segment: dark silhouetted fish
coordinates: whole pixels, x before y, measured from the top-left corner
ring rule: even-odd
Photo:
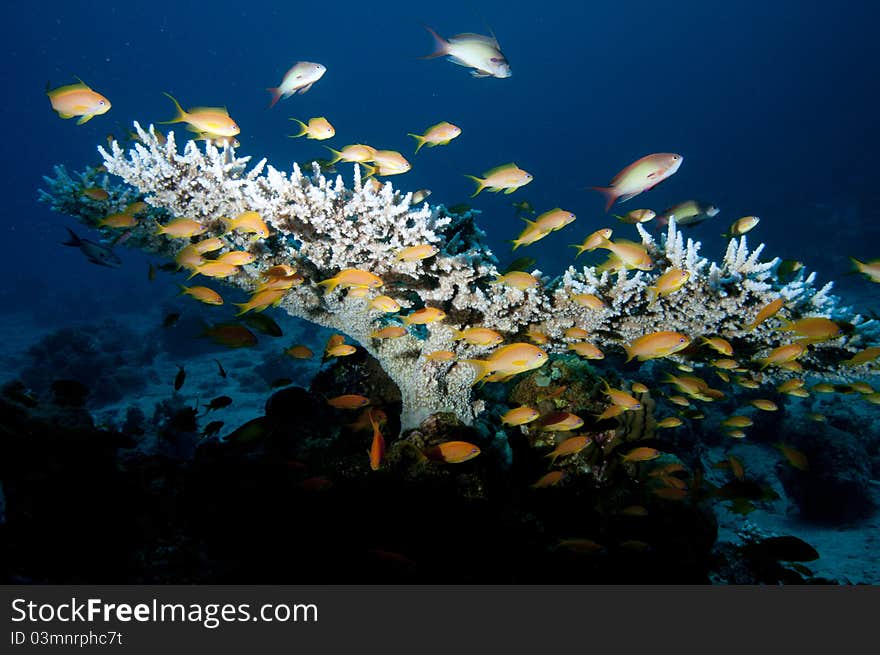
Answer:
[[[70,240],[61,243],[62,245],[79,248],[88,261],[95,264],[108,267],[117,268],[121,266],[122,260],[109,248],[101,244],[85,239],[81,239],[71,230],[67,228],[70,235]]]
[[[217,435],[224,424],[224,421],[212,421],[206,425],[203,432],[203,436],[206,438],[212,437]]]
[[[186,378],[186,373],[184,367],[178,366],[179,370],[175,377],[174,382],[174,387],[175,391],[180,390],[184,383]]]
[[[247,314],[242,317],[242,321],[259,332],[275,337],[282,337],[283,333],[279,325],[269,316],[265,314],[259,313],[257,314]]]
[[[228,406],[234,401],[231,397],[223,395],[225,396],[219,396],[211,400],[207,407],[207,411],[215,410],[223,408]]]
[[[227,374],[224,368],[221,363],[217,360],[215,358],[214,362],[215,361],[218,367],[218,371],[219,375],[223,378],[227,378]]]
[[[172,327],[177,323],[180,318],[180,313],[173,312],[166,315],[163,320],[162,325],[163,328],[168,328]]]

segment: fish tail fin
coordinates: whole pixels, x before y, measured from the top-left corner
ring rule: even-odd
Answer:
[[[342,153],[328,146],[323,146],[328,149],[333,156],[329,163],[332,165],[338,163],[342,158]]]
[[[156,220],[154,218],[153,222],[156,229],[154,233],[156,235],[161,235],[165,233],[167,229]]]
[[[581,244],[570,244],[569,248],[570,247],[576,248],[578,251],[576,255],[575,254],[575,259],[576,259],[586,251],[588,249],[584,248]]]
[[[622,347],[623,347],[625,351],[627,356],[626,363],[630,362],[635,356],[628,344],[627,346],[625,343]]]
[[[185,295],[189,292],[189,288],[182,284],[178,284],[179,289],[180,287],[180,293],[177,295]]]
[[[618,196],[614,187],[604,187],[592,186],[591,189],[602,194],[606,202],[605,209],[606,213],[609,211],[616,201]]]
[[[477,188],[475,192],[471,196],[471,198],[476,197],[485,187],[485,180],[471,175],[466,175],[464,176],[473,181],[477,184]]]
[[[287,135],[291,138],[297,138],[307,134],[308,128],[306,124],[299,120],[295,118],[290,118],[290,120],[296,122],[300,129],[300,133],[293,135]]]
[[[232,304],[240,310],[236,314],[236,316],[240,316],[249,312],[251,308],[247,303],[234,303]]]
[[[514,251],[523,244],[522,243],[519,239],[513,239],[515,240],[510,240],[510,243],[514,244],[512,250]]]
[[[78,125],[82,125],[86,123],[94,117],[94,114],[86,114],[82,116],[76,121],[77,126]]]
[[[492,372],[489,362],[485,360],[471,359],[466,359],[461,361],[474,367],[475,373],[475,377],[470,386],[474,386],[489,376]]]
[[[62,242],[61,245],[69,246],[74,247],[79,247],[81,244],[81,240],[70,228],[66,228],[70,236],[70,240]]]
[[[424,136],[411,133],[407,135],[416,139],[417,145],[415,152],[417,154],[421,148],[425,145],[426,141]]]
[[[853,257],[849,258],[853,266],[853,272],[862,272],[864,265],[864,263],[860,261]]]
[[[265,89],[272,95],[268,108],[272,108],[282,97],[282,93],[279,87],[269,87]]]
[[[366,163],[360,162],[359,164],[364,170],[366,174],[362,178],[362,182],[374,176],[376,172],[376,167]]]
[[[163,121],[159,124],[169,124],[182,122],[186,122],[187,118],[187,113],[183,109],[177,100],[170,94],[166,92],[162,93],[170,99],[171,99],[175,106],[176,112],[177,112],[174,118],[168,121]]]
[[[198,267],[194,267],[191,274],[187,277],[187,281],[198,275],[199,273]]]
[[[435,31],[431,28],[423,24],[423,27],[430,33],[434,40],[435,49],[432,53],[419,57],[422,59],[428,59],[435,58],[447,55],[449,52],[449,43]]]

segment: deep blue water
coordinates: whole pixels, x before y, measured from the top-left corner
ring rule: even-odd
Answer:
[[[704,254],[720,257],[724,243],[718,234],[742,214],[757,214],[764,220],[751,237],[768,242],[767,254],[803,258],[825,278],[840,278],[838,288],[864,292],[868,283],[848,275],[848,256],[876,257],[878,206],[873,157],[880,145],[873,101],[880,58],[873,32],[879,11],[866,2],[848,2],[845,12],[822,2],[781,0],[764,3],[623,1],[615,3],[525,2],[367,3],[344,1],[315,6],[270,2],[150,3],[44,2],[36,9],[23,2],[8,11],[10,29],[3,43],[5,101],[0,109],[5,134],[3,243],[4,307],[40,303],[43,296],[95,295],[97,312],[127,310],[124,292],[158,293],[144,281],[144,259],[137,253],[125,252],[126,266],[111,274],[87,264],[75,250],[59,247],[65,221],[34,201],[41,178],[57,162],[74,169],[99,161],[95,149],[110,134],[123,136],[134,119],[146,123],[170,119],[174,109],[161,91],[173,92],[184,105],[226,105],[242,127],[240,151],[285,167],[326,153],[318,142],[285,138],[292,131],[290,117],[326,116],[338,131],[330,145],[364,142],[412,154],[413,140],[405,135],[444,119],[463,127],[463,135],[449,146],[424,150],[413,158],[413,171],[392,181],[405,189],[431,188],[433,202],[465,202],[474,187],[464,176],[513,160],[536,176],[534,182],[512,196],[483,194],[473,202],[501,260],[510,259],[509,241],[522,229],[509,204],[527,198],[540,212],[558,205],[576,212],[579,221],[522,253],[536,256],[544,272],[562,271],[573,251],[562,248],[607,222],[600,197],[586,187],[606,184],[620,168],[648,152],[675,151],[686,156],[678,175],[633,203],[658,210],[687,198],[700,198],[721,206],[722,214],[693,232],[704,241]],[[466,31],[495,32],[514,72],[510,79],[474,79],[462,68],[442,60],[421,60],[433,47],[422,21],[447,36]],[[69,84],[75,74],[112,100],[113,109],[83,126],[57,119],[44,94],[45,83]],[[277,85],[286,69],[296,60],[320,61],[329,71],[311,91],[268,109],[265,87]]]

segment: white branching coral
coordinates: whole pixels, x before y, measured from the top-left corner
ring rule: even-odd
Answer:
[[[653,271],[613,272],[588,265],[577,271],[573,266],[552,281],[534,270],[540,288],[522,290],[497,283],[497,263],[474,222],[475,213],[451,214],[441,206],[412,207],[410,194],[397,192],[390,182],[378,188],[362,183],[357,165],[352,188],[346,187],[341,176],[328,180],[317,167],[307,176],[296,164],[288,174],[261,161],[248,171],[250,159],[207,143],[203,151],[190,140],[179,154],[173,132],[161,143],[154,130],[135,125],[140,142],[126,153],[116,142],[100,150],[107,171],[130,185],[113,191],[130,199],[133,186],[151,206],[170,215],[196,219],[210,229],[206,236],[224,236],[230,248],[247,249],[258,257],[226,282],[252,291],[262,271],[276,264],[294,264],[306,279],[285,296],[281,305],[290,314],[344,333],[372,354],[399,387],[403,402],[402,427],[407,430],[438,411],[452,412],[469,424],[483,405],[472,398],[473,367],[459,360],[485,357],[490,350],[455,338],[456,330],[478,325],[502,332],[508,342],[527,340],[527,331],[544,332],[551,352],[566,352],[570,343],[564,332],[573,326],[587,329],[591,343],[612,354],[624,343],[657,330],[677,330],[692,336],[719,335],[731,340],[742,357],[759,356],[785,340],[771,320],[752,331],[745,328],[761,307],[782,295],[790,316],[819,315],[840,317],[844,311],[830,294],[830,283],[817,291],[813,286],[815,275],[802,272],[783,285],[775,274],[779,261],[760,262],[763,244],[749,252],[745,237],[731,240],[720,265],[699,256],[700,243],[684,236],[672,219],[659,245],[641,225],[637,226],[642,242],[656,263]],[[341,290],[325,293],[318,283],[349,267],[366,270],[382,278],[383,288],[360,298]],[[444,321],[410,328],[405,336],[393,339],[376,339],[370,335],[381,326],[402,324],[406,313],[427,306],[444,310]],[[804,365],[825,372],[856,349],[849,340],[840,339],[812,345]],[[246,211],[257,211],[271,229],[270,238],[261,241],[225,231],[223,219]],[[172,256],[184,245],[158,234],[144,220],[129,233],[126,244]],[[58,174],[45,198],[60,210],[78,216],[93,225],[95,218],[71,199],[74,180]],[[675,267],[691,273],[683,289],[653,301],[650,288],[662,273]],[[440,248],[435,256],[410,263],[396,257],[401,248],[425,243]],[[370,307],[370,300],[380,292],[395,299],[405,309],[399,314],[385,314]],[[594,310],[577,303],[574,294],[595,294],[606,305]],[[448,349],[457,355],[453,362],[428,361],[425,354]]]

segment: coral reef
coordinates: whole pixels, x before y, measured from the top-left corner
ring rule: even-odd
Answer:
[[[877,337],[877,322],[851,315],[829,292],[832,284],[816,289],[814,275],[799,271],[793,280],[783,283],[774,273],[779,261],[761,262],[763,245],[749,251],[745,237],[732,240],[720,265],[699,256],[700,243],[686,239],[672,220],[659,244],[639,225],[642,242],[657,263],[656,272],[600,272],[596,267],[570,268],[553,280],[534,270],[540,286],[523,290],[493,283],[498,274],[497,261],[484,242],[471,214],[454,215],[441,206],[411,206],[412,194],[396,191],[390,182],[377,187],[362,183],[357,165],[352,188],[345,187],[341,176],[327,180],[316,166],[308,176],[295,164],[288,175],[262,160],[248,170],[250,159],[206,143],[204,151],[190,140],[179,153],[173,132],[162,144],[151,126],[148,131],[135,124],[139,140],[126,154],[117,141],[100,150],[107,172],[122,178],[124,186],[101,179],[114,207],[141,196],[151,207],[149,217],[186,216],[208,227],[205,237],[225,234],[221,218],[256,210],[270,228],[271,236],[260,241],[238,233],[225,233],[230,248],[250,250],[257,258],[225,281],[251,292],[265,269],[276,264],[294,264],[306,280],[285,294],[281,306],[290,314],[344,333],[375,357],[400,390],[403,430],[414,428],[433,413],[448,412],[470,425],[486,405],[472,394],[473,367],[459,360],[485,356],[490,348],[455,339],[455,330],[478,325],[502,332],[507,342],[525,341],[528,328],[547,334],[549,352],[564,352],[569,344],[564,331],[574,326],[588,330],[591,343],[611,353],[623,343],[657,330],[677,330],[690,336],[719,335],[732,342],[740,358],[758,358],[789,339],[770,320],[749,331],[745,326],[762,306],[781,296],[786,299],[788,317],[822,316],[851,321],[854,333],[812,345],[801,361],[807,373],[847,375],[838,363]],[[393,297],[403,309],[401,314],[387,315],[369,306],[378,289],[358,298],[342,289],[326,292],[317,284],[348,268],[364,269],[383,279],[382,293]],[[94,203],[77,192],[78,183],[59,168],[42,196],[53,208],[95,225]],[[143,220],[125,235],[124,244],[173,257],[189,240],[156,235],[151,222]],[[377,339],[370,336],[377,327],[400,324],[405,312],[433,306],[446,312],[444,321],[412,327],[399,339]],[[662,272],[677,267],[691,272],[684,288],[651,304],[648,288]],[[434,257],[403,262],[396,255],[404,247],[430,244],[440,249]],[[587,309],[571,299],[573,293],[591,293],[604,300],[605,308]],[[453,362],[427,361],[423,355],[441,349],[455,352]],[[764,373],[765,381],[793,374],[775,368]],[[91,183],[97,174],[88,172],[80,176]]]

